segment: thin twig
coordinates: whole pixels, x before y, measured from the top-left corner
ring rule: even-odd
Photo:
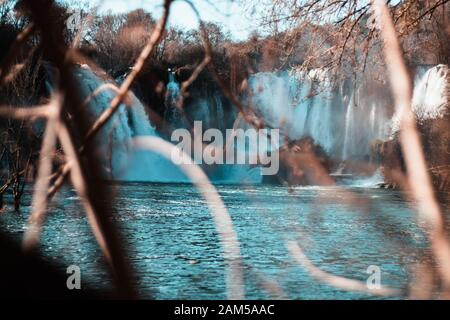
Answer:
[[[22,0],[28,8],[32,18],[41,31],[44,54],[55,67],[58,72],[58,89],[62,96],[64,109],[61,113],[61,117],[57,130],[59,139],[73,171],[71,177],[74,185],[81,197],[95,235],[110,264],[117,290],[120,296],[131,298],[135,297],[134,286],[132,282],[132,267],[127,260],[126,253],[123,249],[123,243],[120,238],[120,232],[111,216],[111,210],[106,199],[106,189],[101,179],[98,162],[89,146],[82,161],[75,145],[75,137],[83,137],[87,132],[87,118],[85,110],[80,110],[81,102],[76,92],[77,86],[73,74],[74,63],[68,54],[69,48],[65,45],[63,33],[55,31],[56,23],[47,19],[47,13],[56,9],[53,2],[30,0]],[[68,121],[68,113],[71,117],[70,132],[67,125]]]
[[[83,102],[81,107],[83,108],[88,106],[92,99],[93,99],[98,95],[104,91],[108,89],[113,91],[118,94],[120,93],[120,91],[118,87],[112,83],[105,83],[100,86],[86,98]]]
[[[83,154],[86,146],[95,135],[108,121],[116,111],[127,95],[134,81],[151,55],[154,51],[156,46],[161,39],[166,26],[170,10],[171,0],[165,0],[164,7],[164,11],[163,15],[152,34],[149,41],[146,46],[142,51],[131,71],[120,87],[117,95],[111,102],[109,107],[102,113],[89,130],[84,139],[84,143],[79,150],[79,154]],[[59,171],[60,173],[53,184],[50,188],[47,196],[50,200],[63,184],[70,171],[70,164],[66,163]]]
[[[287,246],[293,258],[309,272],[314,278],[331,286],[348,291],[357,291],[380,296],[394,296],[400,294],[399,290],[381,286],[378,288],[369,289],[366,283],[356,280],[334,275],[319,269],[307,258],[297,243],[293,241],[287,242]]]
[[[185,96],[186,91],[191,84],[196,80],[199,75],[210,62],[212,58],[208,53],[205,53],[205,56],[201,63],[197,66],[188,79],[182,83],[181,88],[181,95]]]
[[[227,276],[228,299],[244,299],[244,287],[240,251],[238,238],[234,230],[231,218],[222,200],[216,190],[200,167],[194,164],[193,160],[184,151],[164,140],[158,137],[138,137],[133,140],[133,147],[143,149],[155,152],[170,160],[175,160],[179,167],[191,180],[198,189],[204,198],[214,219],[215,224],[224,252],[224,256],[229,268]]]
[[[28,39],[33,33],[35,28],[33,23],[29,23],[17,36],[16,39],[8,53],[8,54],[4,60],[4,62],[0,67],[0,85],[4,84],[5,80],[11,69],[11,67],[15,59],[16,59],[17,53],[21,47]]]
[[[44,118],[48,117],[49,105],[42,105],[44,106],[30,107],[20,107],[4,106],[0,106],[0,116],[4,116],[12,118],[21,119],[27,119],[32,120],[36,118]]]
[[[23,239],[23,247],[25,251],[30,251],[35,248],[38,242],[40,231],[45,215],[47,208],[47,199],[46,195],[49,184],[49,179],[52,169],[52,156],[54,152],[57,138],[56,127],[60,110],[60,100],[59,96],[54,96],[50,104],[46,107],[51,115],[48,116],[41,148],[40,153],[38,171],[34,187],[32,202],[32,212],[29,218],[29,223]]]
[[[111,102],[110,106],[102,113],[89,130],[85,138],[85,144],[89,142],[92,138],[112,116],[124,100],[133,83],[145,64],[152,55],[157,45],[160,41],[163,35],[167,22],[170,10],[171,0],[165,0],[164,5],[164,12],[162,17],[156,26],[150,37],[149,41],[140,54],[130,73],[119,88],[119,92],[115,98]]]
[[[415,117],[412,111],[411,105],[412,97],[412,86],[410,78],[404,62],[400,45],[397,38],[395,29],[388,9],[383,1],[379,0],[372,0],[379,21],[379,25],[384,42],[384,52],[389,74],[392,89],[396,105],[396,109],[400,114],[401,127],[400,134],[400,141],[407,169],[408,176],[412,193],[417,201],[418,211],[420,215],[428,224],[429,238],[435,258],[438,262],[438,269],[444,286],[444,290],[450,290],[450,245],[446,235],[442,213],[434,193],[430,177],[427,170],[426,161],[422,149],[419,134],[417,130]]]
[[[71,168],[70,173],[71,180],[74,187],[83,204],[92,230],[95,237],[107,260],[111,265],[111,252],[105,240],[104,233],[100,227],[97,216],[87,194],[87,189],[85,180],[83,178],[82,169],[80,163],[79,157],[73,144],[69,133],[66,126],[62,122],[58,122],[58,137]]]

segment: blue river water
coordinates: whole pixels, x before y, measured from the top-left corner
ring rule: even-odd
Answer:
[[[275,283],[282,289],[284,299],[364,299],[373,297],[362,293],[342,291],[312,278],[310,274],[291,257],[285,243],[290,240],[297,241],[311,261],[320,269],[338,275],[364,281],[368,278],[367,267],[376,265],[381,269],[381,284],[406,291],[410,277],[410,269],[415,263],[429,259],[428,241],[414,209],[414,203],[405,200],[402,192],[372,188],[344,187],[305,187],[291,188],[267,185],[216,185],[228,209],[240,242],[244,270],[246,299],[275,298],[261,285],[268,281]],[[114,213],[136,277],[136,285],[142,297],[153,297],[159,299],[226,299],[225,268],[220,245],[212,219],[203,199],[191,184],[157,184],[125,183],[111,186],[111,198],[114,202]],[[103,257],[93,237],[77,196],[69,187],[65,187],[52,202],[42,233],[40,249],[45,258],[62,266],[77,265],[81,267],[82,283],[95,288],[109,289],[112,285]],[[10,204],[0,215],[0,230],[21,242],[30,210],[31,190],[27,189],[23,201],[21,212],[13,212]],[[448,217],[450,205],[444,204],[443,209]]]

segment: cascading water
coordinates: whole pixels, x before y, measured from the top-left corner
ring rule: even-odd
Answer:
[[[448,105],[450,97],[450,89],[449,80],[450,76],[449,69],[446,65],[438,65],[433,67],[423,68],[419,68],[414,83],[414,87],[412,103],[412,109],[416,117],[419,122],[424,120],[441,118],[448,113]],[[392,119],[392,130],[391,134],[394,135],[400,128],[400,116],[398,111]]]
[[[350,99],[349,105],[348,105],[345,118],[345,131],[343,151],[342,159],[347,160],[351,151],[353,151],[354,143],[355,132],[354,131],[354,116],[355,100],[354,93],[353,93]]]
[[[139,136],[160,136],[150,122],[144,107],[132,92],[128,93],[127,105],[122,104],[109,122],[102,129],[97,138],[98,145],[102,147],[99,151],[105,171],[110,179],[125,181],[168,182],[190,182],[174,164],[158,155],[143,151],[130,150],[129,143],[132,138]],[[221,165],[213,167],[204,167],[212,180],[218,183],[259,183],[261,179],[258,168],[251,169],[243,165]],[[165,117],[172,129],[183,128],[187,127],[182,116],[178,105],[180,97],[180,84],[175,80],[174,73],[170,71],[166,94],[166,112]],[[75,71],[76,75],[80,78],[80,88],[85,98],[89,97],[93,92],[106,83],[114,83],[105,76],[96,74],[87,66],[83,66]],[[116,94],[112,89],[105,89],[91,99],[88,105],[94,117],[98,117],[107,107]],[[194,120],[203,120],[206,125],[205,129],[214,123],[220,123],[222,119],[213,120],[207,99],[200,99],[195,101],[196,109]],[[215,99],[216,116],[218,117],[224,114],[219,97]]]
[[[331,78],[326,70],[316,69],[308,72],[301,71],[299,72],[259,73],[252,75],[249,81],[252,102],[271,126],[281,128],[288,134],[290,139],[298,139],[305,135],[309,135],[318,143],[335,159],[364,158],[370,154],[370,147],[374,139],[386,139],[389,125],[389,119],[383,111],[383,104],[375,99],[371,100],[359,92],[362,88],[356,88],[354,92],[342,93],[333,86]],[[350,95],[350,99],[345,98]]]
[[[214,127],[212,124],[213,120],[212,113],[210,109],[212,108],[212,103],[209,103],[207,99],[205,98],[199,98],[195,103],[195,108],[192,113],[193,113],[193,117],[195,120],[202,121],[202,122],[204,129],[206,129]]]
[[[256,73],[249,78],[250,100],[271,127],[281,128],[294,140],[308,134],[336,159],[361,159],[368,156],[374,139],[386,140],[389,127],[395,132],[398,121],[397,115],[390,119],[386,112],[386,101],[366,94],[363,86],[346,90],[336,90],[326,70],[313,70],[306,72]],[[131,152],[127,146],[130,139],[137,136],[158,136],[139,100],[130,92],[127,103],[129,106],[122,105],[98,137],[105,169],[111,179],[119,180],[169,182],[187,182],[186,178],[175,165],[157,155],[146,152]],[[414,91],[413,108],[419,119],[424,119],[442,116],[446,111],[448,100],[448,68],[444,66],[436,66],[423,71],[416,78]],[[196,97],[192,103],[191,119],[204,121],[204,130],[211,128],[225,129],[224,112],[221,99],[218,94]],[[214,182],[239,183],[244,181],[255,183],[262,181],[258,167],[252,169],[244,165],[218,165],[204,168]],[[180,98],[180,85],[170,70],[166,98],[166,109],[165,118],[173,129],[186,127],[180,111],[177,106]],[[86,97],[108,81],[97,75],[87,67],[77,69],[76,74],[82,79],[80,83],[82,91]],[[95,116],[99,115],[109,104],[115,93],[111,90],[103,90],[90,101],[89,105]],[[238,141],[236,148],[248,153],[248,146]],[[379,180],[378,174],[375,180]]]
[[[225,116],[221,99],[218,95],[214,95],[216,105],[217,117],[217,126],[219,130],[223,130],[226,129],[224,123]]]
[[[129,92],[127,102],[128,106],[122,104],[109,122],[102,129],[97,138],[98,144],[101,147],[100,152],[104,167],[110,179],[116,180],[135,181],[180,182],[188,181],[178,168],[167,160],[158,155],[142,151],[132,151],[129,147],[129,143],[131,139],[137,136],[159,136],[154,127],[150,124],[148,116],[143,106],[131,91]],[[86,66],[76,69],[76,74],[80,79],[80,91],[84,94],[84,98],[89,97],[96,89],[111,81],[103,79]],[[109,89],[105,89],[91,99],[89,103],[90,110],[96,118],[109,106],[111,100],[115,97],[116,93]]]
[[[173,129],[179,128],[183,128],[188,127],[184,120],[180,108],[180,86],[179,82],[175,78],[175,72],[169,69],[168,74],[169,81],[166,87],[165,106],[166,107],[164,117],[165,121],[171,125]]]
[[[203,131],[199,134],[203,134],[207,129],[214,128],[218,129],[225,133],[225,114],[220,96],[217,94],[204,94],[200,96],[194,95],[190,107],[183,110],[191,121],[201,121]],[[220,165],[202,165],[203,168],[213,182],[218,183],[260,183],[262,179],[260,173],[259,167],[250,168],[246,165],[228,164],[222,164]],[[185,121],[179,108],[180,96],[180,84],[176,79],[172,70],[169,70],[169,82],[167,86],[165,104],[166,109],[165,118],[171,128],[173,129],[190,127]],[[242,147],[241,141],[237,141],[236,148],[243,152],[247,152],[249,148]]]
[[[169,74],[168,72],[169,77],[169,81],[167,85],[167,93],[169,98],[173,101],[174,101],[178,100],[180,91],[180,85],[175,79],[174,71],[173,71],[169,69]]]

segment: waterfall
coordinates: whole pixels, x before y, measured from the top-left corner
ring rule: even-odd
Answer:
[[[217,128],[221,130],[226,129],[225,126],[225,115],[221,99],[219,95],[214,95],[215,102],[216,106],[216,118]]]
[[[310,135],[325,148],[329,153],[335,146],[335,139],[333,119],[334,111],[334,92],[330,88],[329,79],[321,73],[317,72],[303,73],[295,75],[291,75],[286,72],[276,74],[264,72],[265,73],[258,73],[250,77],[249,82],[252,102],[264,117],[265,121],[273,127],[282,128],[288,134],[291,139],[297,139],[304,135]]]
[[[175,72],[170,69],[168,71],[168,76],[169,80],[166,87],[165,104],[166,109],[164,115],[164,120],[171,125],[173,129],[179,128],[183,128],[187,127],[186,121],[184,120],[180,106],[181,101],[180,92],[180,86],[179,82],[175,78]]]
[[[305,135],[309,135],[318,143],[335,159],[366,158],[370,153],[370,148],[374,139],[387,139],[386,130],[389,126],[389,118],[385,112],[385,105],[375,97],[363,94],[364,86],[359,86],[354,89],[346,89],[350,92],[342,92],[333,83],[332,79],[327,70],[319,69],[315,69],[308,71],[298,71],[271,73],[263,72],[252,75],[249,80],[251,102],[271,126],[281,128],[288,134],[290,139],[298,139]]]
[[[194,94],[189,107],[185,106],[184,111],[189,118],[193,121],[201,121],[203,132],[210,128],[227,129],[225,115],[221,99],[218,93],[209,93],[202,92],[201,95]],[[201,165],[212,181],[216,183],[260,183],[262,179],[259,166],[251,168],[247,165],[223,164],[221,165]],[[166,88],[166,93],[165,106],[166,110],[164,118],[172,129],[183,128],[190,128],[184,120],[178,105],[180,97],[180,84],[176,79],[173,71],[169,69],[169,81]],[[242,146],[242,141],[237,141],[236,149],[238,149],[242,152],[247,152],[250,150]]]
[[[180,85],[175,79],[175,77],[174,72],[169,69],[169,74],[168,72],[169,77],[169,81],[166,88],[168,95],[171,99],[173,101],[179,100],[178,99],[180,91]]]
[[[205,98],[200,98],[196,100],[194,104],[193,117],[196,120],[202,121],[204,129],[207,129],[212,127],[211,125],[213,121],[212,116],[211,107],[211,103]]]
[[[281,128],[294,140],[308,134],[318,143],[335,159],[366,159],[370,153],[370,147],[375,139],[386,140],[389,127],[394,133],[399,115],[394,115],[392,122],[386,111],[387,102],[381,98],[386,92],[378,94],[367,94],[368,85],[350,86],[339,91],[326,70],[317,69],[308,71],[298,71],[270,73],[266,72],[256,73],[249,78],[249,101],[258,111],[269,125],[274,128]],[[111,120],[105,126],[96,138],[99,146],[99,153],[107,177],[115,180],[169,182],[186,182],[186,178],[175,165],[159,156],[146,152],[135,152],[127,148],[130,139],[137,136],[159,136],[140,101],[130,92],[125,103],[121,105]],[[423,70],[415,79],[413,102],[413,109],[419,119],[439,118],[445,114],[449,96],[448,79],[449,75],[447,67],[442,65]],[[226,130],[224,109],[219,94],[210,94],[195,95],[191,102],[190,118],[204,121],[204,130],[213,127]],[[238,183],[245,182],[257,183],[261,181],[260,168],[251,168],[245,165],[224,165],[208,166],[203,168],[214,182]],[[166,110],[164,117],[173,129],[187,127],[179,109],[180,85],[170,69],[166,93]],[[104,74],[95,74],[88,66],[78,68],[75,72],[79,79],[82,94],[85,99],[105,83],[114,83]],[[108,88],[91,99],[89,107],[96,118],[105,110],[116,93]],[[238,142],[237,147],[244,152],[249,152],[245,142]],[[240,127],[245,129],[247,125],[244,121]]]
[[[129,148],[130,139],[139,136],[159,136],[155,129],[150,123],[149,118],[143,106],[133,93],[129,92],[127,101],[128,105],[122,104],[107,124],[101,129],[96,138],[99,149],[99,156],[101,160],[107,177],[113,180],[136,181],[175,182],[188,181],[178,168],[167,160],[158,155],[142,151],[134,151]],[[106,83],[113,83],[104,75],[96,75],[88,66],[76,69],[75,74],[79,78],[80,90],[85,100],[97,89]],[[91,99],[88,106],[96,119],[109,105],[111,100],[116,96],[115,92],[109,89],[105,89]]]
[[[152,126],[144,107],[134,94],[130,91],[124,104],[120,105],[110,121],[103,127],[96,137],[96,141],[99,148],[99,155],[107,178],[112,180],[127,181],[164,182],[190,182],[176,166],[161,156],[145,151],[135,151],[129,148],[129,143],[132,138],[139,136],[160,136],[153,125]],[[261,183],[260,168],[250,168],[245,165],[218,165],[209,167],[205,165],[204,169],[215,183]],[[165,118],[173,129],[185,127],[185,123],[177,106],[180,96],[180,86],[170,70],[166,93],[166,109]],[[106,83],[115,83],[105,74],[96,74],[87,66],[85,65],[75,70],[75,74],[79,78],[80,90],[82,94],[82,99],[88,98],[93,92]],[[202,98],[195,101],[196,111],[199,118],[209,125],[223,120],[223,110],[220,98],[216,99],[217,119],[212,119],[214,114],[210,110],[208,100]],[[109,106],[110,101],[117,95],[112,89],[106,88],[90,100],[88,104],[94,120]]]
[[[424,120],[441,118],[446,115],[450,96],[449,76],[450,78],[449,68],[445,65],[437,65],[426,69],[424,68],[419,68],[414,81],[414,86],[412,102],[412,109],[416,117],[419,122]],[[396,134],[400,128],[400,110],[394,116],[392,120],[392,127],[391,134],[392,136]]]
[[[354,130],[354,116],[355,100],[354,93],[353,93],[350,99],[350,101],[347,108],[345,119],[345,130],[344,143],[342,159],[346,161],[353,150],[355,133]]]
[[[412,107],[414,112],[420,120],[432,119],[439,118],[445,115],[449,96],[448,95],[449,90],[447,80],[449,73],[448,67],[444,65],[438,65],[427,70],[425,74],[417,79],[417,83],[415,86],[413,94]]]

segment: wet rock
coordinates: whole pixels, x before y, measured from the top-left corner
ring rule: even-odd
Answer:
[[[334,181],[330,176],[330,169],[331,165],[330,160],[323,148],[318,144],[308,135],[298,140],[292,141],[279,149],[280,155],[280,169],[277,175],[271,176],[264,176],[263,181],[265,183],[291,185],[335,185]]]

